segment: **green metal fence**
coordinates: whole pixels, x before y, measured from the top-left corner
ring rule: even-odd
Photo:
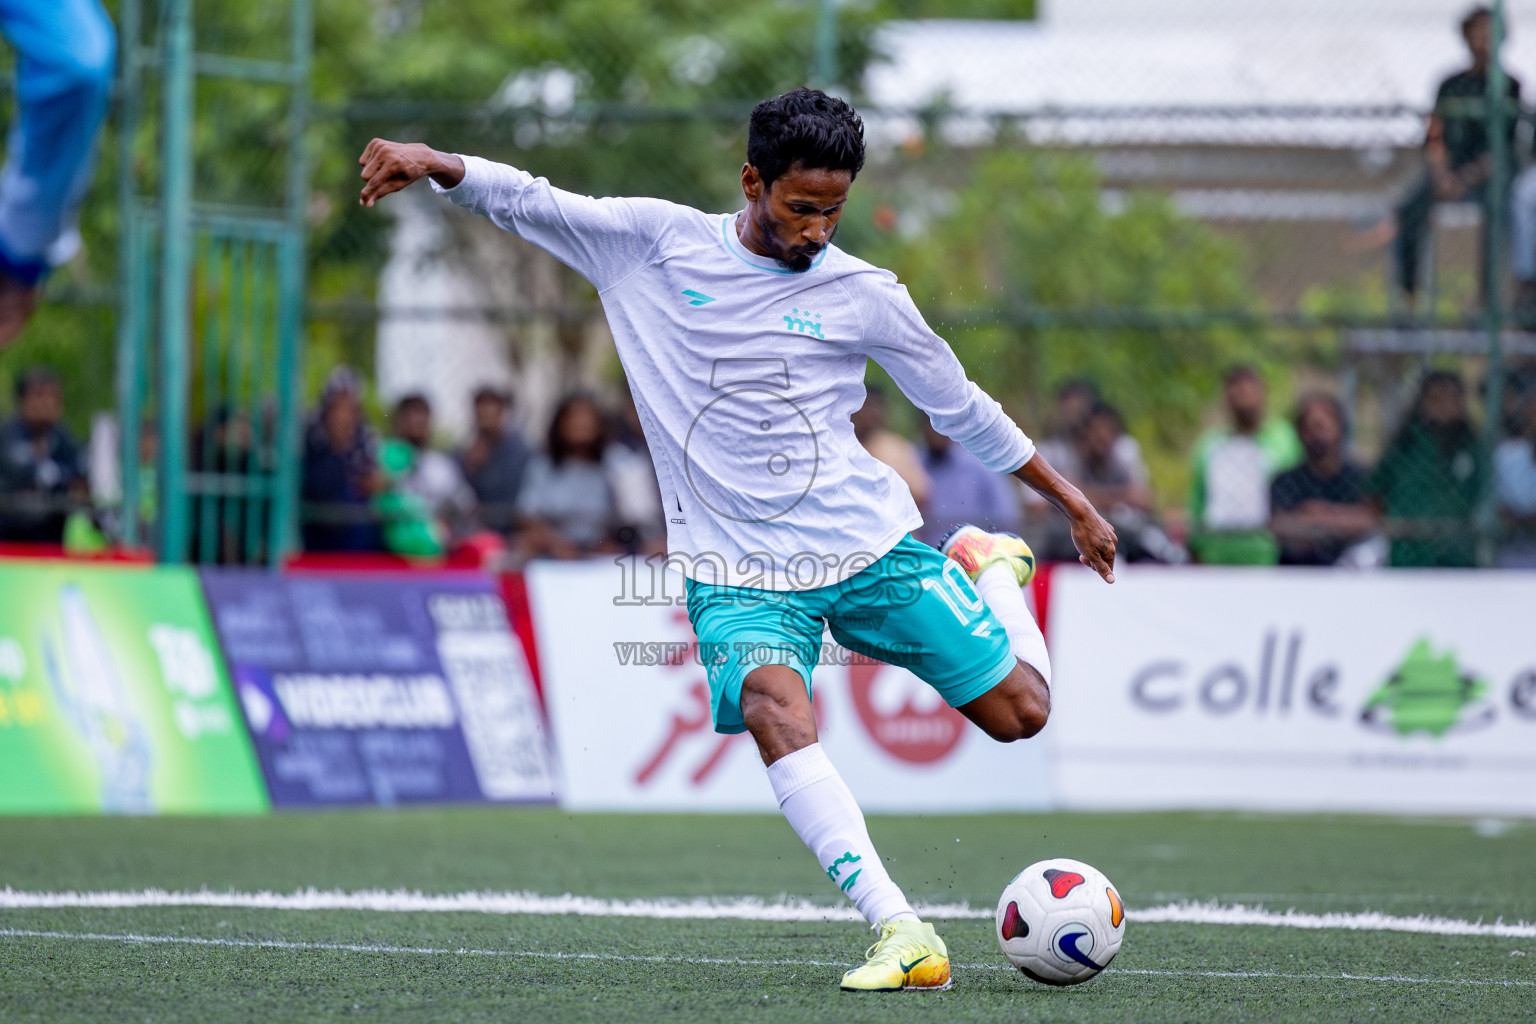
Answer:
[[[511,5],[504,16],[455,26],[461,7],[294,0],[249,10],[202,0],[124,0],[117,10],[124,46],[120,131],[117,389],[128,542],[150,541],[166,560],[272,562],[296,544],[302,400],[339,361],[371,373],[380,332],[393,327],[489,329],[517,374],[551,350],[559,368],[527,377],[548,391],[613,382],[583,347],[602,335],[597,298],[569,273],[538,265],[539,255],[449,213],[440,259],[459,273],[501,280],[451,307],[380,292],[380,274],[400,248],[390,210],[357,210],[353,158],[372,135],[418,140],[518,163],[578,192],[660,195],[711,210],[733,207],[751,103],[802,81],[840,84],[865,115],[875,144],[838,240],[851,251],[899,271],[930,321],[950,338],[973,373],[1035,434],[1046,435],[1054,385],[1077,375],[1096,379],[1146,449],[1161,506],[1182,505],[1190,447],[1217,407],[1223,366],[1252,360],[1269,375],[1277,414],[1301,391],[1320,385],[1344,393],[1355,413],[1359,448],[1370,459],[1387,448],[1417,378],[1430,367],[1455,367],[1468,382],[1484,460],[1502,440],[1510,325],[1504,291],[1506,193],[1503,121],[1517,114],[1502,103],[1484,103],[1496,171],[1485,207],[1460,210],[1489,226],[1475,244],[1460,227],[1434,230],[1435,280],[1412,311],[1393,301],[1384,253],[1309,260],[1320,239],[1283,211],[1267,220],[1230,204],[1271,202],[1262,189],[1321,180],[1337,190],[1383,195],[1417,174],[1423,108],[1354,106],[1098,109],[1089,104],[978,117],[942,97],[920,109],[880,109],[862,90],[887,16],[942,13],[943,4],[846,5],[765,0],[727,7],[677,0],[597,18],[603,6]],[[1073,142],[1087,125],[1168,125],[1189,139],[1213,124],[1240,125],[1223,145]],[[140,513],[137,436],[152,421],[162,437],[155,516]],[[1490,478],[1469,531],[1476,531],[1485,563],[1505,530]],[[1188,185],[1224,167],[1232,170],[1223,196]],[[1471,245],[1482,245],[1490,285],[1480,288]],[[536,436],[540,395],[520,395]],[[449,331],[435,361],[462,359]],[[370,400],[375,416],[398,389]],[[449,58],[431,56],[456,37]]]
[[[289,0],[279,57],[253,57],[201,50],[193,0],[124,0],[120,14],[123,61],[120,113],[119,203],[121,208],[118,394],[122,438],[123,540],[139,544],[152,524],[154,546],[162,561],[274,563],[293,546],[297,486],[300,347],[305,286],[305,210],[309,176],[305,145],[313,22],[308,0]],[[288,94],[280,127],[270,134],[283,168],[281,186],[254,202],[230,202],[201,195],[202,163],[222,159],[218,141],[194,140],[198,100],[209,82],[274,86]],[[152,416],[161,437],[155,524],[142,523],[138,440]]]

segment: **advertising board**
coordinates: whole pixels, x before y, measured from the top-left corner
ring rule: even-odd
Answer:
[[[505,608],[492,580],[474,573],[275,576],[261,571],[204,571],[202,578],[235,687],[275,805],[552,800],[554,783],[546,732],[522,646],[508,626]]]
[[[1087,573],[1057,572],[1052,591],[1053,715],[1057,794],[1064,806],[1082,808],[1199,807],[1477,814],[1536,814],[1536,631],[1529,619],[1536,602],[1536,574],[1507,572],[1397,571],[1361,574],[1299,569],[1130,569],[1107,587]]]
[[[212,634],[208,614],[194,573],[180,568],[110,567],[61,562],[0,564],[0,813],[253,813],[269,807],[260,775]]]
[[[534,563],[526,572],[548,712],[562,767],[562,806],[582,810],[777,810],[759,755],[749,735],[719,735],[712,730],[708,681],[684,607],[662,596],[640,600],[612,562]],[[943,702],[932,689],[904,669],[858,659],[828,639],[813,677],[819,736],[829,756],[866,811],[917,814],[1046,807],[1050,801],[1046,749],[1042,743],[996,744]],[[682,593],[679,580],[653,591]]]

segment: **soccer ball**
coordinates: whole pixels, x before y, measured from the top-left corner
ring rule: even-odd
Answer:
[[[1117,891],[1103,874],[1086,863],[1060,858],[1041,861],[1024,869],[1004,888],[995,915],[996,932],[1003,953],[1023,974],[1038,982],[1054,985],[1070,985],[1087,981],[1104,969],[1118,952],[1124,936],[1125,909]]]

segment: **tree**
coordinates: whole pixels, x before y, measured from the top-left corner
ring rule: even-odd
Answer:
[[[1071,377],[1089,377],[1118,408],[1146,448],[1166,494],[1185,479],[1184,456],[1209,400],[1219,391],[1223,367],[1239,361],[1262,361],[1267,347],[1253,329],[1226,325],[1217,317],[1256,308],[1239,246],[1180,214],[1162,196],[1132,195],[1119,207],[1108,206],[1092,158],[1055,151],[1006,146],[979,150],[966,162],[952,151],[898,158],[897,166],[856,190],[857,204],[845,218],[842,242],[863,257],[894,270],[979,383],[1008,407],[1031,431],[1043,432],[1054,388]],[[1212,322],[1163,327],[1120,326],[1125,313],[1210,313]],[[1098,314],[1101,323],[1055,324],[1053,311]]]

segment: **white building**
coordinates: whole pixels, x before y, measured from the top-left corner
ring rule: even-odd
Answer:
[[[876,107],[919,110],[943,96],[954,109],[979,115],[1040,114],[1030,130],[1042,140],[1089,143],[1265,143],[1283,145],[1414,145],[1422,133],[1422,122],[1407,112],[1427,110],[1439,81],[1466,64],[1457,24],[1471,4],[1461,0],[1043,0],[1037,22],[922,21],[890,24],[879,37],[889,61],[871,72],[866,85]],[[1504,63],[1516,76],[1536,79],[1536,0],[1512,0],[1505,6],[1511,30]],[[1401,108],[1403,117],[1348,117],[1348,108]],[[1335,108],[1342,116],[1319,118],[1317,108]],[[1178,109],[1211,113],[1209,117],[1175,114]],[[1293,107],[1295,116],[1274,113]]]

